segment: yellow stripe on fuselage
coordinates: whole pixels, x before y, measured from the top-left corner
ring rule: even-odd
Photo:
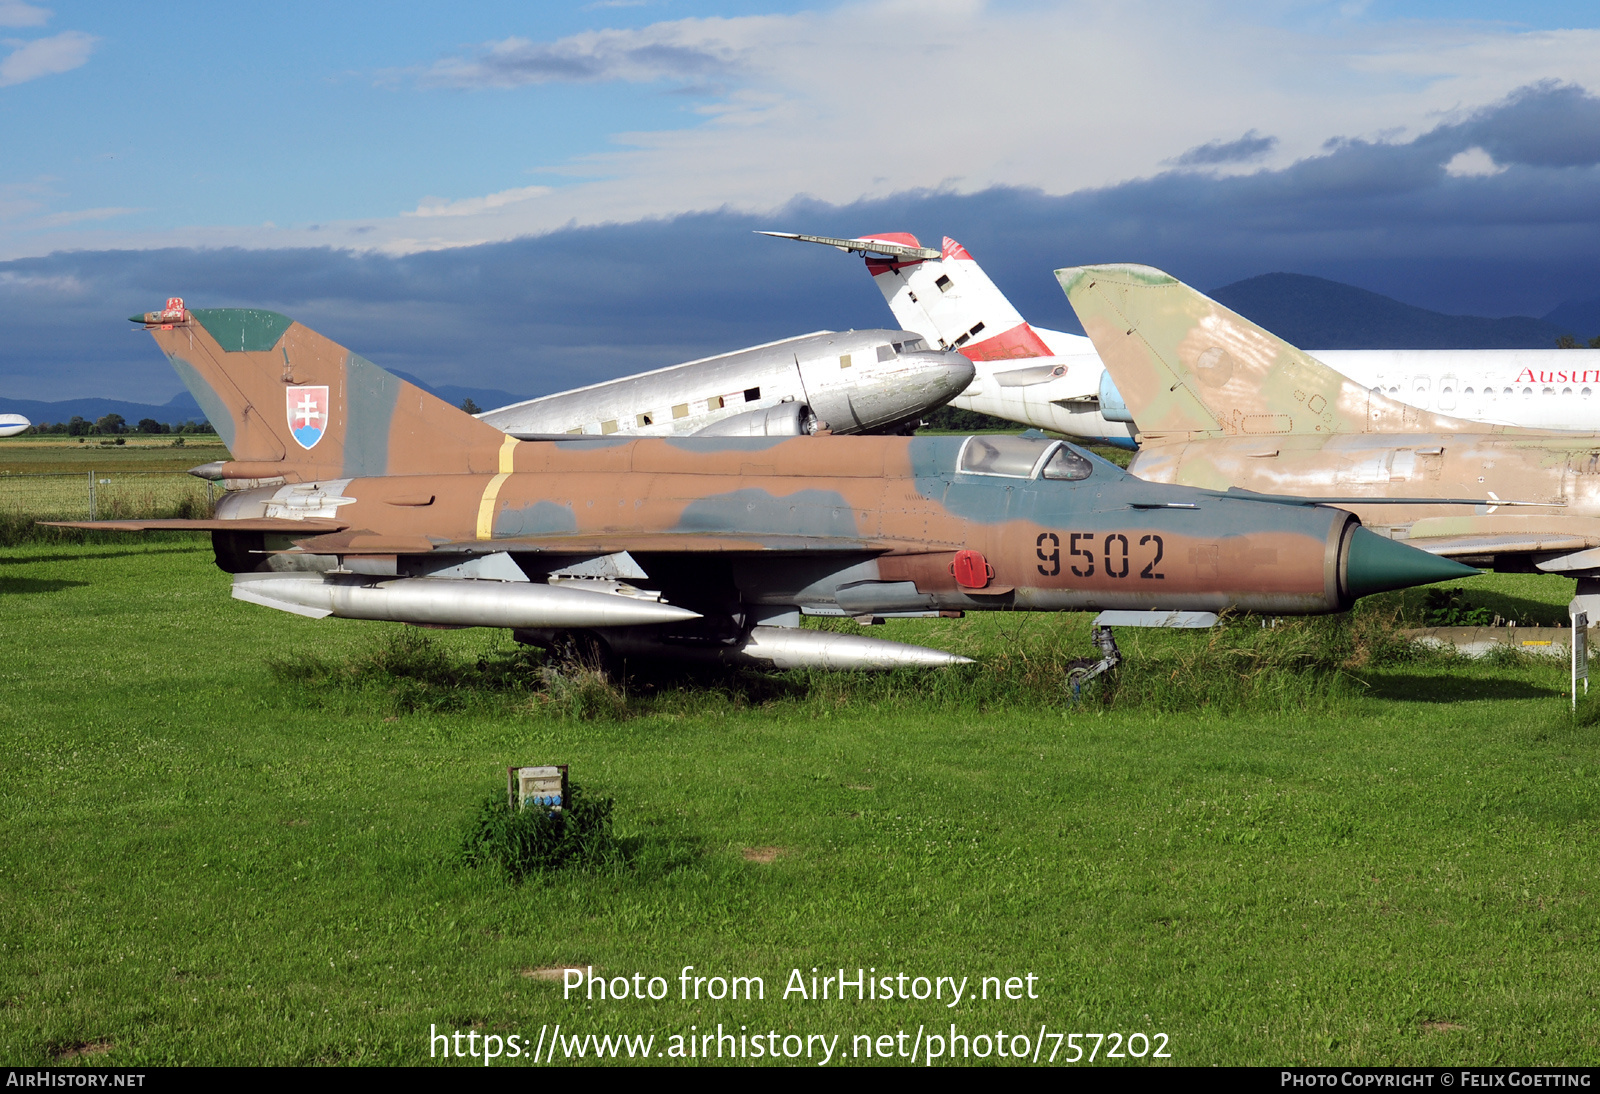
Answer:
[[[490,480],[481,498],[476,531],[476,539],[485,540],[492,538],[494,511],[498,494],[504,482],[512,473],[514,466],[514,451],[519,442],[517,438],[507,435],[499,452],[499,472]]]

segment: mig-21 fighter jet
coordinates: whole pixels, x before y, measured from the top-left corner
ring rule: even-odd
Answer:
[[[427,394],[283,315],[247,309],[186,309],[177,301],[139,317],[225,440],[233,459],[205,471],[230,485],[212,520],[73,523],[73,528],[208,530],[237,599],[298,614],[510,629],[523,641],[559,648],[576,640],[613,654],[785,667],[870,668],[954,663],[964,658],[919,646],[802,628],[802,615],[934,616],[978,610],[1117,611],[1155,615],[1235,609],[1293,615],[1341,611],[1366,594],[1475,572],[1367,531],[1349,512],[1299,499],[1260,499],[1143,481],[1067,443],[1038,436],[587,439],[520,441]]]

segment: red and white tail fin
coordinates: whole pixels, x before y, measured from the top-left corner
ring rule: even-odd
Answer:
[[[1051,356],[1052,351],[959,242],[945,236],[939,260],[905,260],[867,255],[867,267],[900,325],[942,345],[956,349],[975,362]],[[905,233],[881,233],[858,238],[920,247],[915,237]]]

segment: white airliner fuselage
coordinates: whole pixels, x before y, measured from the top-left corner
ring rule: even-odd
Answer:
[[[1577,349],[1459,350],[1339,350],[1309,351],[1319,360],[1368,388],[1419,407],[1469,419],[1546,429],[1600,430],[1600,350]]]

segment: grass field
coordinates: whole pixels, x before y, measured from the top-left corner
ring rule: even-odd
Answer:
[[[653,1034],[657,1053],[691,1031],[838,1036],[833,1061],[865,1063],[854,1037],[929,1033],[1015,1037],[1076,1033],[1162,1034],[1179,1064],[1595,1063],[1600,972],[1600,755],[1594,709],[1568,718],[1563,662],[1378,658],[1331,677],[1326,662],[1283,660],[1240,702],[1184,700],[1185,665],[1247,664],[1279,639],[1259,631],[1120,634],[1143,683],[1108,708],[1093,694],[1074,708],[1053,684],[1060,659],[1089,653],[1087,615],[894,622],[872,633],[978,653],[979,672],[873,677],[634,678],[626,695],[539,683],[496,631],[416,632],[384,624],[301,619],[233,602],[203,540],[143,544],[25,545],[0,550],[4,690],[0,692],[0,1057],[8,1064],[428,1063],[430,1027],[497,1036]],[[565,763],[588,794],[612,797],[627,863],[511,881],[458,861],[462,832],[509,763]],[[784,999],[792,970],[839,970],[969,979],[964,1001]],[[571,1000],[541,971],[570,963],[613,977],[662,977],[666,1000]],[[1559,618],[1571,581],[1492,574],[1463,584],[1498,604]],[[679,1000],[682,966],[700,976],[763,976],[765,1001]],[[974,1000],[983,977],[1031,977],[1035,998]],[[1235,661],[1200,658],[1208,642]]]
[[[229,457],[219,438],[210,434],[182,435],[183,446],[173,447],[179,437],[170,435],[151,436],[128,434],[123,445],[101,444],[110,438],[88,437],[80,444],[77,438],[52,435],[23,435],[0,439],[0,474],[83,472],[90,470],[123,471],[185,471],[200,464]]]
[[[0,439],[0,545],[40,538],[32,523],[40,519],[84,520],[206,515],[221,489],[183,472],[204,463],[229,457],[215,435],[184,435],[185,445],[173,448],[174,437],[146,437],[134,434],[125,445],[101,445],[95,437],[80,445],[76,438],[29,435]]]

